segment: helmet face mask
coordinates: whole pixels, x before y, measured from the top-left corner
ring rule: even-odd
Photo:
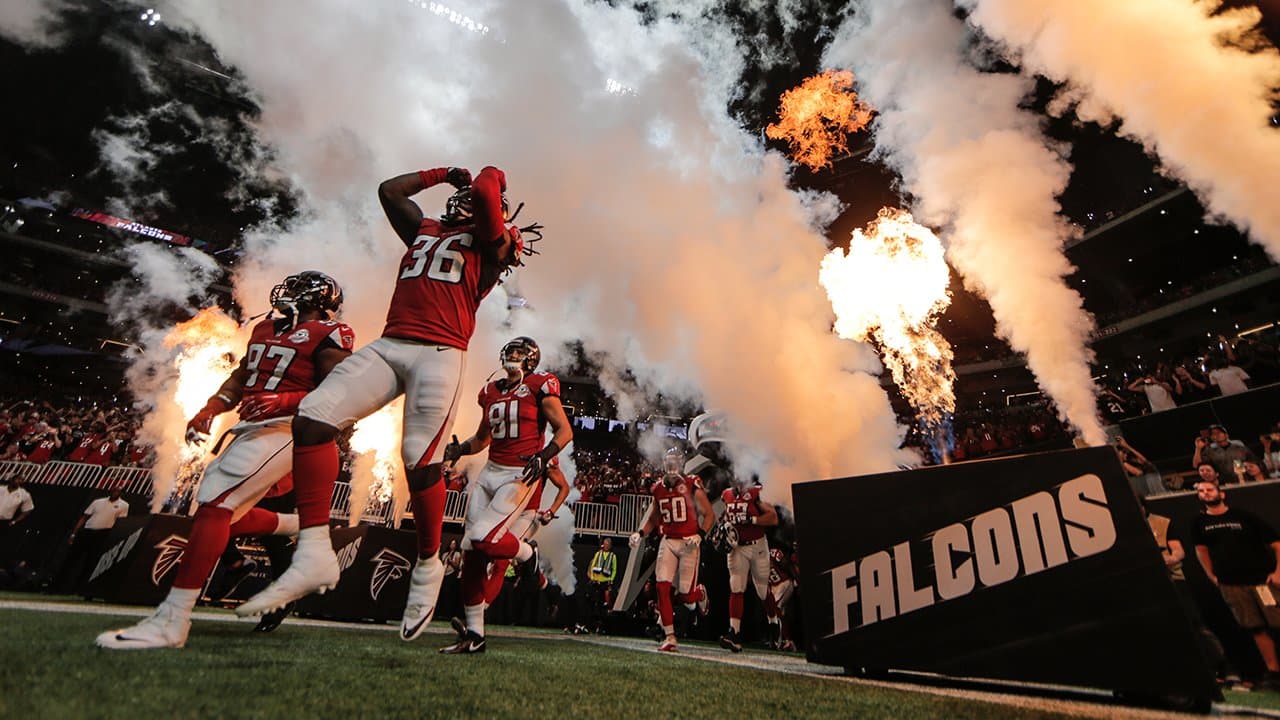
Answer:
[[[526,375],[533,373],[540,362],[540,348],[534,340],[526,336],[521,336],[513,339],[504,345],[500,351],[500,362],[505,370],[510,371],[517,370]]]
[[[283,314],[296,320],[300,313],[308,310],[317,311],[330,316],[341,308],[343,297],[342,290],[336,281],[326,274],[316,271],[305,271],[286,278],[271,289],[270,300],[272,307]]]
[[[685,461],[684,453],[677,448],[671,448],[665,454],[663,458],[663,470],[665,475],[670,476],[678,476],[682,474]]]
[[[473,192],[469,186],[458,190],[446,200],[445,210],[441,217],[441,221],[447,225],[462,225],[471,223],[474,219],[474,203]],[[505,192],[501,196],[502,215],[505,221],[509,216],[509,204]]]

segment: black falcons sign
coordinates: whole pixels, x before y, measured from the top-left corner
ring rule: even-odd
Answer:
[[[1116,531],[1100,478],[1092,473],[1062,483],[1051,491],[1039,491],[935,531],[915,540],[908,540],[828,570],[834,611],[832,636],[850,631],[850,615],[860,627],[964,596],[1105,551],[1116,542]],[[913,547],[922,545],[932,558],[932,570],[917,571],[912,564]]]

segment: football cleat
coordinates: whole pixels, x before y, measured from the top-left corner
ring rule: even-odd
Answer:
[[[225,598],[233,593],[237,587],[257,569],[257,562],[246,557],[238,566],[227,568],[224,572],[218,589],[209,594],[219,598]]]
[[[257,625],[253,629],[254,632],[261,632],[265,633],[273,631],[279,627],[294,609],[294,603],[289,603],[283,607],[263,614]]]
[[[798,652],[797,648],[793,641],[789,639],[781,641],[778,645],[778,650],[785,652]]]
[[[457,635],[457,640],[460,641],[464,638],[467,632],[467,628],[465,622],[460,618],[455,616],[450,619],[450,625]]]
[[[444,576],[444,567],[438,556],[423,559],[419,559],[412,573],[409,591],[401,625],[400,638],[405,641],[411,641],[420,635],[434,615],[440,589]]]
[[[323,594],[337,585],[341,573],[336,556],[331,546],[326,544],[299,545],[287,570],[266,588],[235,609],[236,614],[241,617],[255,616],[281,608],[314,592]]]
[[[740,653],[743,649],[738,633],[731,630],[720,637],[719,642],[721,647],[729,650],[734,653]]]
[[[141,649],[180,648],[184,646],[190,629],[191,620],[177,612],[168,604],[161,604],[152,615],[132,627],[104,632],[97,637],[96,644],[101,647],[112,649]]]
[[[698,588],[701,592],[701,596],[696,605],[700,616],[705,617],[708,615],[710,607],[709,595],[705,585],[699,584]]]
[[[468,630],[464,632],[457,642],[449,646],[439,649],[440,654],[475,654],[484,653],[486,648],[486,642],[484,637],[474,632]]]
[[[659,645],[658,650],[660,652],[678,652],[678,645],[676,639],[672,638],[667,638]]]

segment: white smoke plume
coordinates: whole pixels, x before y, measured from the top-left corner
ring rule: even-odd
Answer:
[[[61,0],[6,0],[0,3],[0,36],[29,48],[46,48],[57,45],[62,40],[57,22],[59,10],[65,5]]]
[[[858,81],[859,95],[881,112],[874,124],[876,155],[901,175],[903,187],[914,197],[914,212],[923,223],[941,228],[950,261],[970,286],[990,301],[999,334],[1026,357],[1029,368],[1065,418],[1092,444],[1104,443],[1089,366],[1092,354],[1086,343],[1094,326],[1079,297],[1063,280],[1073,270],[1062,251],[1069,227],[1059,218],[1057,197],[1067,184],[1071,168],[1056,150],[1048,146],[1034,115],[1018,107],[1031,88],[1030,81],[1017,76],[982,72],[970,62],[970,37],[946,4],[931,0],[861,0],[854,4],[855,14],[841,26],[824,59],[825,66],[851,69]]]
[[[1068,85],[1059,110],[1073,104],[1080,120],[1107,124],[1118,118],[1117,132],[1140,143],[1163,163],[1163,171],[1183,181],[1205,202],[1214,219],[1226,219],[1246,232],[1280,262],[1280,203],[1275,203],[1274,188],[1280,180],[1280,133],[1269,124],[1280,83],[1280,53],[1256,31],[1260,13],[1254,6],[1219,12],[1221,0],[1038,0],[958,0],[971,14],[968,20],[1010,48],[1012,58],[1026,70]]]
[[[378,334],[401,249],[374,200],[377,182],[399,173],[441,165],[499,165],[509,173],[511,198],[529,203],[521,219],[545,222],[549,237],[521,279],[521,293],[537,309],[508,329],[491,323],[505,311],[503,292],[490,297],[469,355],[466,407],[474,413],[474,393],[493,367],[498,347],[513,334],[530,334],[548,350],[571,338],[633,370],[640,383],[669,393],[694,392],[733,415],[745,443],[771,450],[776,465],[767,477],[774,498],[785,498],[791,481],[890,469],[910,457],[896,449],[901,437],[885,395],[872,374],[880,366],[867,346],[840,341],[830,331],[832,316],[815,276],[826,247],[800,197],[786,189],[787,163],[739,128],[725,110],[731,87],[719,70],[738,66],[737,45],[721,33],[701,32],[697,52],[686,29],[662,18],[646,23],[635,11],[586,2],[474,3],[466,8],[478,32],[418,3],[378,0],[354,5],[343,2],[205,3],[192,0],[163,7],[165,18],[200,33],[245,79],[263,112],[257,123],[262,140],[276,151],[277,165],[302,192],[307,213],[290,227],[251,234],[245,241],[250,259],[236,279],[239,299],[254,302],[283,274],[310,266],[336,275],[347,291],[346,315],[363,343]],[[438,212],[447,193],[437,189],[419,198],[428,213]],[[635,96],[608,93],[610,78],[636,91]],[[456,427],[469,435],[477,415],[462,414]]]

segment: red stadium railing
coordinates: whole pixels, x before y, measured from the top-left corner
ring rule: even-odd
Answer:
[[[123,492],[146,496],[153,493],[152,470],[146,468],[117,466],[109,467],[59,461],[42,464],[4,460],[0,465],[0,479],[14,472],[31,483],[58,486],[107,489],[119,485]],[[648,509],[651,498],[645,495],[623,494],[618,504],[586,502],[578,502],[570,506],[574,516],[576,532],[602,535],[627,536],[637,528]],[[360,520],[365,523],[393,525],[398,516],[395,502],[378,503],[374,501],[368,505]],[[351,485],[341,481],[336,484],[331,507],[331,518],[345,522],[350,519]],[[447,522],[460,523],[466,519],[469,493],[448,490],[444,517]]]

